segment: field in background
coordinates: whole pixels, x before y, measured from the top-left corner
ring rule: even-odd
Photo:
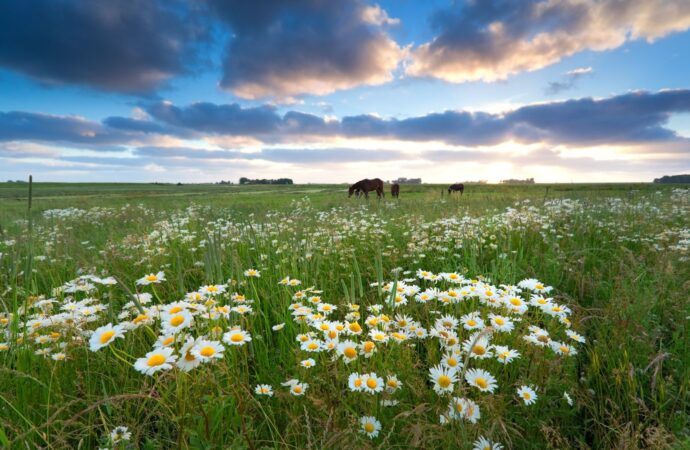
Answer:
[[[31,221],[27,221],[27,184],[0,183],[0,306],[6,338],[0,342],[0,447],[92,448],[109,445],[108,434],[118,425],[128,426],[135,448],[408,448],[468,448],[482,436],[512,448],[685,448],[690,445],[690,190],[677,186],[642,184],[495,186],[467,186],[464,196],[441,196],[442,185],[401,185],[401,200],[348,199],[345,185],[256,186],[99,184],[34,184]],[[569,357],[530,347],[522,338],[528,324],[548,328],[564,338],[566,324],[532,311],[516,324],[516,338],[496,334],[507,345],[519,349],[522,356],[506,368],[495,361],[466,359],[470,367],[481,367],[497,375],[498,389],[486,394],[457,381],[454,396],[475,400],[483,413],[476,424],[463,419],[440,424],[451,396],[435,393],[428,371],[454,350],[437,337],[413,340],[414,344],[382,343],[376,355],[347,365],[327,352],[310,353],[294,339],[311,328],[294,321],[289,309],[301,289],[315,286],[324,302],[337,307],[333,320],[361,323],[365,331],[384,329],[391,337],[397,328],[383,320],[369,327],[368,316],[384,314],[393,324],[401,314],[431,332],[442,313],[458,318],[474,310],[493,311],[471,294],[464,302],[431,306],[414,301],[414,293],[403,307],[371,283],[396,280],[424,290],[436,285],[415,276],[418,269],[486,278],[472,283],[505,291],[522,280],[534,277],[554,289],[554,301],[571,309],[572,327],[587,340]],[[225,344],[224,358],[204,364],[187,373],[176,369],[147,376],[134,370],[132,364],[151,350],[160,332],[158,319],[128,330],[123,338],[96,352],[88,351],[88,331],[108,323],[130,323],[145,308],[172,303],[208,284],[225,286],[207,307],[239,306],[235,292],[253,301],[251,314],[200,318],[186,331],[198,337],[237,325],[250,332],[253,340],[240,348]],[[399,391],[372,395],[348,390],[347,377],[353,372],[395,375],[403,383]],[[65,292],[66,283],[85,275],[116,278],[125,285],[98,285],[87,291]],[[535,405],[523,405],[514,393],[522,383],[536,384],[539,399]],[[359,430],[362,416],[375,416],[383,428],[371,441]],[[292,396],[281,383],[293,378],[310,384],[304,396]],[[151,286],[136,286],[137,279],[162,270],[167,281]],[[152,305],[132,305],[128,290],[154,294]],[[87,300],[80,317],[49,319],[70,310],[60,308]],[[259,383],[271,384],[275,393],[270,399],[253,393]],[[278,284],[287,275],[302,282],[294,288]],[[298,363],[312,357],[317,366],[305,370]],[[244,275],[247,268],[260,270],[260,278]],[[460,342],[472,334],[458,326]],[[275,332],[271,326],[285,322],[285,328]],[[359,317],[347,306],[359,304]],[[380,303],[384,311],[366,309]],[[176,353],[185,342],[175,341]],[[438,283],[445,292],[453,286]]]

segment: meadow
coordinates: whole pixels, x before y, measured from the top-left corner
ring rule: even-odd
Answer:
[[[690,189],[679,185],[625,184],[503,186],[470,184],[462,197],[441,195],[441,185],[402,186],[400,200],[348,199],[345,185],[252,186],[34,183],[30,208],[27,184],[5,183],[0,185],[0,442],[2,448],[247,448],[306,448],[653,449],[690,448]]]

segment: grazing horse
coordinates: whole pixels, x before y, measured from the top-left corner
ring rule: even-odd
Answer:
[[[399,198],[400,186],[398,183],[394,183],[391,187],[391,193],[392,197],[397,198]]]
[[[365,179],[361,180],[354,184],[349,186],[348,193],[348,197],[352,197],[352,194],[356,192],[358,197],[362,191],[367,199],[368,197],[368,192],[372,191],[376,191],[377,195],[379,199],[385,195],[383,188],[383,181],[378,178],[374,179]]]
[[[448,194],[459,191],[461,195],[463,194],[464,190],[464,184],[460,183],[456,183],[449,186],[448,190]]]

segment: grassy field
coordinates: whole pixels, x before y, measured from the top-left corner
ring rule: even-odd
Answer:
[[[690,448],[690,189],[680,186],[643,184],[468,186],[463,197],[442,196],[441,185],[402,186],[400,200],[348,199],[345,185],[256,186],[105,184],[34,184],[30,213],[27,184],[0,183],[0,388],[0,448],[500,448]]]

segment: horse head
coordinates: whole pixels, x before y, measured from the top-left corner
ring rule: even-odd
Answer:
[[[348,197],[351,197],[353,195],[354,191],[355,190],[354,185],[350,185],[348,189]]]

